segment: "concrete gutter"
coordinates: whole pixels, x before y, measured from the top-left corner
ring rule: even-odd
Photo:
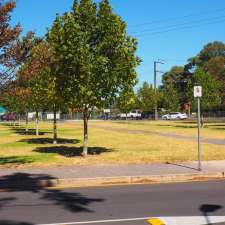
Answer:
[[[36,181],[28,180],[9,180],[0,182],[0,190],[23,189],[21,190],[28,189],[33,189],[56,188],[61,188],[84,187],[88,187],[107,186],[118,185],[141,184],[149,184],[166,183],[189,182],[198,181],[202,181],[220,179],[225,179],[225,172],[218,172],[204,173],[198,172],[200,173],[178,174],[156,175],[132,176],[105,177],[87,178],[81,178],[51,179],[45,179]]]

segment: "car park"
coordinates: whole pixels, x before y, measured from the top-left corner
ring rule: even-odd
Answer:
[[[187,114],[186,113],[176,112],[170,112],[170,113],[163,115],[162,118],[164,120],[183,120],[188,118]]]

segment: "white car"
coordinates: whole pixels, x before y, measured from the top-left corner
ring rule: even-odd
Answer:
[[[168,114],[162,116],[162,119],[167,120],[177,120],[175,119],[179,120],[183,120],[188,118],[187,114],[185,113],[176,112],[172,112]]]
[[[117,116],[121,119],[127,119],[125,118],[130,119],[141,119],[141,112],[139,110],[136,110],[132,111],[126,114],[126,113],[117,114],[119,115]]]

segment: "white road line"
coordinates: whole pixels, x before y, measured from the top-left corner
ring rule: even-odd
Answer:
[[[146,220],[150,218],[151,217],[144,217],[142,218],[133,218],[123,219],[119,219],[103,220],[89,221],[73,222],[61,223],[45,224],[37,224],[40,225],[72,225],[87,224],[105,223],[116,222],[122,222],[133,221],[137,221]]]
[[[167,224],[165,225],[207,225],[209,220],[210,223],[218,223],[225,222],[225,216],[210,216],[206,218],[207,217],[201,216],[190,216],[186,217],[157,217],[159,218]],[[72,222],[62,223],[42,224],[37,224],[40,225],[73,225],[92,224],[106,223],[115,222],[120,222],[139,221],[145,221],[151,217],[143,217],[141,218],[136,218],[118,219],[104,220],[88,221]]]
[[[225,216],[206,216],[208,217],[202,216],[191,216],[187,217],[161,217],[161,218],[165,223],[167,225],[205,225],[209,224],[225,222]]]

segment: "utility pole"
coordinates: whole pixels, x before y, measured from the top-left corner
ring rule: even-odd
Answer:
[[[154,61],[154,88],[156,100],[155,108],[155,112],[154,116],[155,120],[158,120],[158,106],[157,91],[157,72],[161,72],[162,71],[157,71],[157,64],[165,64],[160,60],[156,61]]]

